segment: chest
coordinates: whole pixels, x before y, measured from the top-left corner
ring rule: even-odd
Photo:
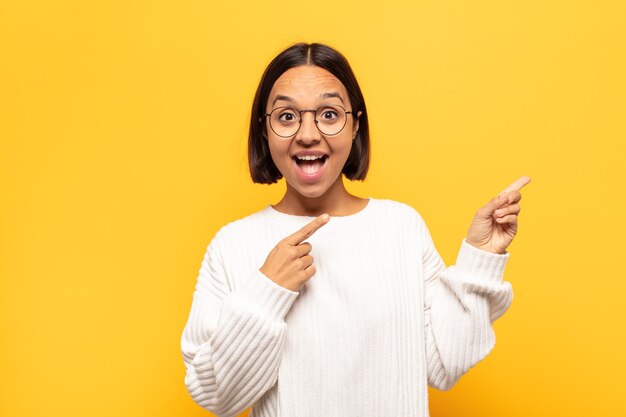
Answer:
[[[317,273],[301,288],[298,296],[285,318],[291,334],[324,334],[339,340],[348,337],[365,337],[373,329],[386,329],[405,318],[420,316],[423,309],[423,270],[421,254],[421,242],[414,231],[401,227],[385,227],[381,224],[372,224],[371,227],[356,227],[348,229],[339,229],[328,226],[317,231],[308,241],[312,246],[311,253]],[[276,230],[276,236],[259,236],[259,240],[255,240],[256,248],[245,251],[253,256],[229,260],[225,263],[232,268],[226,272],[233,288],[243,284],[243,280],[262,265],[268,253],[287,231]]]
[[[422,281],[422,264],[418,241],[406,236],[402,230],[365,230],[361,229],[346,233],[329,233],[310,240],[316,273],[304,286],[285,319],[291,334],[298,334],[300,338],[307,339],[308,335],[324,335],[340,344],[348,340],[361,339],[363,343],[370,343],[374,334],[384,338],[395,331],[397,326],[402,326],[406,317],[418,317],[423,310]]]

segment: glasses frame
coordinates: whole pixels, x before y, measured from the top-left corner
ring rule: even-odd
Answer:
[[[272,131],[278,136],[282,138],[289,138],[295,136],[299,131],[302,125],[302,114],[308,112],[312,112],[314,115],[314,120],[316,128],[325,136],[335,136],[342,132],[347,124],[347,116],[344,121],[344,125],[336,133],[332,134],[328,134],[322,131],[318,125],[317,112],[321,109],[325,107],[339,107],[344,111],[346,115],[353,115],[353,111],[346,110],[343,106],[339,105],[323,105],[315,109],[307,109],[299,110],[293,107],[287,106],[282,106],[272,109],[270,113],[265,113],[264,115],[266,118],[271,116],[275,111],[282,109],[289,109],[293,110],[299,114],[298,124],[299,123],[297,130],[293,134],[286,136],[281,135],[276,132],[273,127],[270,118],[269,124]]]

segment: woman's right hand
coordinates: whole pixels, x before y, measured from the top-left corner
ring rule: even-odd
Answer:
[[[328,214],[323,214],[293,234],[283,239],[272,249],[260,270],[265,275],[278,284],[292,291],[298,292],[303,285],[315,274],[315,267],[313,264],[313,257],[309,254],[312,248],[310,243],[307,242],[301,243],[329,221],[330,217]]]

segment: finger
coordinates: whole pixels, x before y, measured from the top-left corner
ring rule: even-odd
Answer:
[[[506,202],[508,198],[508,194],[501,194],[495,197],[494,197],[484,206],[479,209],[478,215],[483,218],[490,218],[494,213],[496,209],[503,207]]]
[[[316,269],[314,265],[312,264],[306,268],[304,269],[305,275],[307,280],[311,278],[316,273]]]
[[[490,200],[486,205],[479,209],[478,213],[482,218],[487,218],[493,215],[496,210],[507,206],[520,200],[521,200],[521,194],[518,190],[529,182],[531,177],[523,176],[508,187],[498,195]]]
[[[503,217],[509,214],[519,214],[520,210],[520,206],[518,204],[514,204],[509,206],[497,209],[494,214],[498,217]]]
[[[322,214],[312,221],[293,234],[284,239],[285,242],[294,246],[299,244],[311,236],[320,228],[328,222],[331,217],[327,214]]]
[[[301,259],[301,264],[303,269],[305,269],[311,265],[313,264],[314,258],[310,255],[306,255],[299,259]]]
[[[517,223],[517,215],[515,214],[510,214],[503,217],[496,218],[496,222],[500,224],[513,224]]]
[[[522,194],[518,191],[513,191],[506,193],[507,197],[505,200],[508,205],[516,203],[520,201],[522,197]]]
[[[296,246],[297,250],[297,257],[302,257],[306,255],[310,252],[312,248],[311,244],[307,242],[304,242]]]
[[[522,176],[517,180],[504,189],[501,194],[513,191],[518,191],[523,187],[528,184],[531,180],[532,179],[528,176]]]

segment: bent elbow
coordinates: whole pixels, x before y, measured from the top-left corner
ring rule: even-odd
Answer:
[[[240,390],[226,389],[218,384],[212,366],[210,369],[197,367],[192,364],[187,370],[185,378],[185,385],[192,399],[201,407],[219,417],[236,417],[247,409],[252,403],[249,398],[245,395],[245,390]]]
[[[438,390],[443,391],[447,391],[451,389],[457,382],[461,377],[455,377],[449,374],[444,371],[436,375],[429,376],[428,381],[429,386]]]
[[[215,384],[210,381],[203,381],[195,375],[195,371],[191,370],[187,374],[185,378],[185,383],[187,390],[194,402],[204,409],[214,414],[219,417],[234,417],[244,410],[233,410],[228,408],[218,394],[218,390]]]
[[[197,364],[191,363],[187,366],[187,369],[184,381],[187,390],[194,402],[203,408],[221,417],[225,417],[229,414],[224,413],[223,405],[219,397],[215,377],[212,372],[206,372],[208,369],[198,369]]]

